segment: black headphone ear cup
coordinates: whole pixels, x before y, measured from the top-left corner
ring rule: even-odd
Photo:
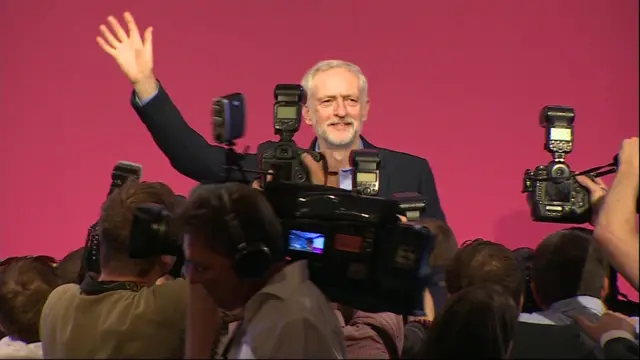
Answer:
[[[256,279],[261,277],[266,274],[272,262],[270,251],[265,247],[259,245],[253,248],[247,248],[237,253],[234,264],[234,269],[238,277],[244,279]]]

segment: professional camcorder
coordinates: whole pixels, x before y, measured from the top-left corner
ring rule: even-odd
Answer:
[[[280,139],[274,146],[261,154],[261,169],[244,169],[241,165],[242,155],[235,152],[233,141],[244,135],[244,97],[238,93],[214,100],[214,140],[227,146],[227,181],[231,180],[230,171],[242,172],[242,181],[249,184],[252,179],[246,173],[274,174],[272,181],[264,182],[264,194],[282,223],[285,255],[288,261],[307,260],[311,279],[331,301],[369,312],[389,312],[411,315],[423,312],[423,294],[431,273],[428,260],[434,244],[434,237],[427,228],[401,222],[397,215],[402,214],[414,221],[425,206],[424,200],[418,193],[397,194],[394,199],[385,199],[373,196],[378,194],[380,182],[379,176],[380,158],[376,151],[366,150],[353,151],[350,158],[353,169],[353,191],[321,185],[311,185],[309,175],[300,158],[302,152],[291,139],[299,128],[301,107],[304,102],[304,92],[299,85],[277,85],[275,89],[274,126]],[[138,258],[164,254],[173,255],[180,250],[175,235],[173,218],[163,207],[144,205],[135,210],[131,233],[137,244],[133,246],[131,256]],[[325,161],[318,153],[309,152],[316,161]]]
[[[615,172],[617,167],[617,155],[612,163],[602,166],[594,167],[579,173],[572,171],[566,160],[566,156],[573,151],[573,125],[575,118],[574,108],[562,106],[545,106],[540,113],[540,124],[545,130],[545,150],[551,154],[554,159],[545,165],[539,165],[533,170],[527,169],[524,174],[522,193],[526,193],[532,219],[539,222],[582,224],[590,221],[592,213],[589,191],[578,183],[575,176],[584,175],[594,179]]]
[[[400,223],[397,214],[401,211],[397,200],[360,196],[353,192],[326,186],[274,181],[266,183],[264,194],[282,223],[285,254],[288,261],[307,260],[311,280],[317,285],[330,300],[368,312],[392,312],[409,316],[423,310],[423,291],[429,283],[430,270],[428,259],[434,245],[434,238],[426,227]],[[148,204],[139,207],[135,213],[131,231],[132,246],[130,256],[134,258],[143,258],[160,255],[176,255],[180,248],[174,234],[172,215],[160,206]]]

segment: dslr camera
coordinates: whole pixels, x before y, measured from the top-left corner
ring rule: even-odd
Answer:
[[[306,102],[306,94],[302,86],[291,84],[277,84],[274,89],[274,132],[279,138],[275,145],[260,154],[260,166],[262,170],[273,173],[273,180],[298,183],[310,183],[311,179],[308,172],[301,159],[302,153],[309,153],[317,163],[323,160],[320,153],[299,148],[293,140],[293,136],[297,133],[300,127],[302,108]]]
[[[573,151],[573,133],[575,117],[575,113],[573,108],[562,106],[544,106],[540,113],[539,123],[545,130],[545,150],[552,155],[552,160],[548,164],[536,166],[534,170],[527,169],[524,174],[522,193],[527,193],[527,199],[531,212],[531,216],[534,221],[545,222],[579,224],[588,222],[591,218],[591,209],[588,189],[579,184],[575,178],[576,174],[571,169],[566,160],[567,155]]]

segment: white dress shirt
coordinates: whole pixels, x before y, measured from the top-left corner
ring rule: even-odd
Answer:
[[[230,341],[229,350],[222,356],[231,359],[269,359],[273,358],[286,359],[346,359],[346,349],[341,327],[326,297],[309,279],[306,261],[298,261],[289,265],[271,279],[266,286],[253,296],[245,306],[244,318]]]

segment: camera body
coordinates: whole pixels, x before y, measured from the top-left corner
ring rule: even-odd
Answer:
[[[531,216],[534,221],[541,222],[580,224],[588,222],[591,218],[590,196],[588,190],[577,182],[575,175],[566,161],[566,157],[573,149],[573,123],[575,119],[575,113],[572,108],[561,106],[545,106],[540,112],[540,124],[545,130],[545,149],[554,159],[545,165],[538,165],[533,170],[527,169],[524,174],[522,192],[527,194],[527,199],[531,212]]]
[[[381,163],[378,151],[371,149],[360,149],[350,151],[350,164],[353,170],[352,183],[352,188],[358,195],[373,196],[378,195],[379,189],[380,165]]]
[[[315,161],[319,162],[323,159],[319,153],[298,148],[292,137],[299,130],[303,107],[306,100],[306,95],[302,86],[291,84],[277,84],[274,89],[274,132],[279,138],[275,145],[260,154],[260,166],[263,171],[272,171],[273,181],[281,181],[299,183],[310,183],[311,179],[308,172],[301,159],[301,154],[308,153]]]

